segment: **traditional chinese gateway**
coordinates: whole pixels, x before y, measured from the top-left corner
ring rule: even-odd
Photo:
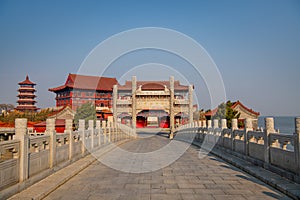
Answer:
[[[124,85],[120,85],[115,78],[100,77],[69,74],[65,84],[48,90],[56,93],[56,106],[70,106],[74,111],[81,105],[88,102],[93,103],[96,107],[97,117],[105,120],[112,114],[115,121],[119,121],[123,123],[128,123],[139,128],[148,127],[174,128],[176,126],[193,120],[193,86],[181,85],[179,81],[175,81],[174,77],[170,77],[169,81],[138,81],[133,76],[131,81],[126,81]]]
[[[179,81],[174,81],[174,77],[170,77],[169,81],[137,81],[135,75],[131,81],[126,81],[124,85],[115,85],[113,91],[113,110],[114,120],[124,123],[131,123],[138,128],[150,127],[171,128],[171,131],[177,125],[193,121],[193,86],[181,85]]]

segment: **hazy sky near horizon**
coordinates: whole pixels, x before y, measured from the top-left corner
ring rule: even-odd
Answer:
[[[114,34],[134,28],[149,27],[161,27],[176,30],[192,38],[204,47],[216,64],[223,78],[227,100],[239,100],[262,115],[281,115],[300,116],[300,77],[300,1],[294,0],[244,0],[176,1],[166,0],[140,1],[136,0],[120,1],[62,0],[45,1],[33,0],[24,1],[6,0],[0,0],[0,103],[11,103],[16,105],[18,82],[23,81],[27,73],[31,80],[37,83],[37,99],[39,107],[51,107],[55,105],[55,95],[47,90],[50,88],[63,85],[69,73],[77,73],[80,66],[86,57],[98,44]],[[119,71],[148,62],[163,62],[169,59],[168,64],[176,68],[185,65],[183,61],[166,54],[163,61],[160,51],[152,52],[143,51],[115,62],[115,67],[107,71],[106,75],[114,78]],[[205,83],[194,78],[191,82],[195,84],[200,108],[208,109],[210,104]],[[167,73],[148,70],[145,74],[141,74],[138,79],[161,79],[169,77]],[[136,62],[142,57],[142,61]]]

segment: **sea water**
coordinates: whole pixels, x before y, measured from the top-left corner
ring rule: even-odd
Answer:
[[[272,118],[274,118],[274,122],[275,130],[279,129],[279,132],[282,134],[294,134],[295,130],[295,117],[289,116],[276,116]],[[267,118],[264,116],[258,118],[258,127],[262,127],[265,128],[265,125],[264,118]]]

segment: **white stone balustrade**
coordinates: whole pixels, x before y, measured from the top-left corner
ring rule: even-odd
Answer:
[[[102,128],[100,120],[96,120],[96,127],[94,127],[94,120],[88,120],[88,128],[86,129],[84,120],[79,120],[79,127],[77,131],[73,130],[73,120],[65,120],[65,133],[56,133],[55,126],[55,119],[46,119],[46,129],[45,133],[28,136],[27,119],[15,119],[15,134],[13,140],[5,141],[0,141],[0,191],[9,187],[14,184],[20,184],[26,181],[30,182],[41,180],[37,178],[30,180],[33,175],[41,178],[41,179],[45,177],[45,175],[37,176],[48,170],[47,174],[49,175],[49,172],[54,172],[54,168],[63,163],[62,167],[81,158],[86,155],[106,145],[109,145],[109,142],[117,142],[121,140],[135,138],[137,133],[132,128],[122,124],[109,124],[104,121],[102,123]],[[20,187],[15,187],[17,190],[24,189],[24,186]],[[106,134],[108,134],[108,140],[105,140]],[[28,184],[24,183],[26,188]]]
[[[230,130],[227,127],[227,123],[225,119],[221,119],[221,128],[219,128],[219,120],[214,120],[212,125],[212,120],[207,120],[207,129],[205,120],[200,123],[192,123],[194,127],[190,125],[184,125],[178,128],[175,134],[190,134],[195,133],[196,135],[195,139],[201,142],[204,141],[219,148],[224,148],[239,154],[244,155],[242,157],[252,162],[253,161],[261,166],[273,171],[277,173],[282,171],[281,175],[290,178],[292,177],[293,181],[300,182],[300,117],[295,118],[295,134],[293,135],[278,134],[274,128],[274,119],[268,116],[265,120],[265,129],[261,129],[261,131],[254,131],[252,121],[251,119],[245,119],[244,124],[244,129],[238,129],[238,119],[232,119]]]

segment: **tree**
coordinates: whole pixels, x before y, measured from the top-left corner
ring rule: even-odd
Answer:
[[[205,117],[205,113],[203,109],[196,111],[193,113],[193,119],[197,121],[200,120],[205,120],[206,118]]]
[[[3,113],[0,117],[0,121],[8,123],[13,125],[15,121],[16,118],[26,118],[29,120],[27,121],[36,122],[40,122],[45,121],[48,117],[53,111],[49,109],[44,109],[39,112],[26,111],[26,112],[13,111],[5,113],[5,114]]]
[[[227,101],[225,105],[225,103],[221,103],[218,107],[218,109],[216,113],[213,117],[213,119],[218,119],[218,120],[222,119],[226,119],[227,121],[227,127],[230,128],[231,128],[232,123],[232,119],[236,118],[237,119],[239,118],[240,114],[239,112],[234,110],[231,108],[233,104],[231,101]]]
[[[14,105],[10,104],[0,104],[0,112],[1,114],[4,110],[4,112],[8,112],[14,109]]]
[[[84,119],[87,127],[88,121],[89,120],[96,120],[96,111],[95,106],[91,103],[84,103],[86,104],[82,104],[79,108],[78,106],[76,113],[74,117],[74,123],[76,128],[78,128],[80,119]]]

